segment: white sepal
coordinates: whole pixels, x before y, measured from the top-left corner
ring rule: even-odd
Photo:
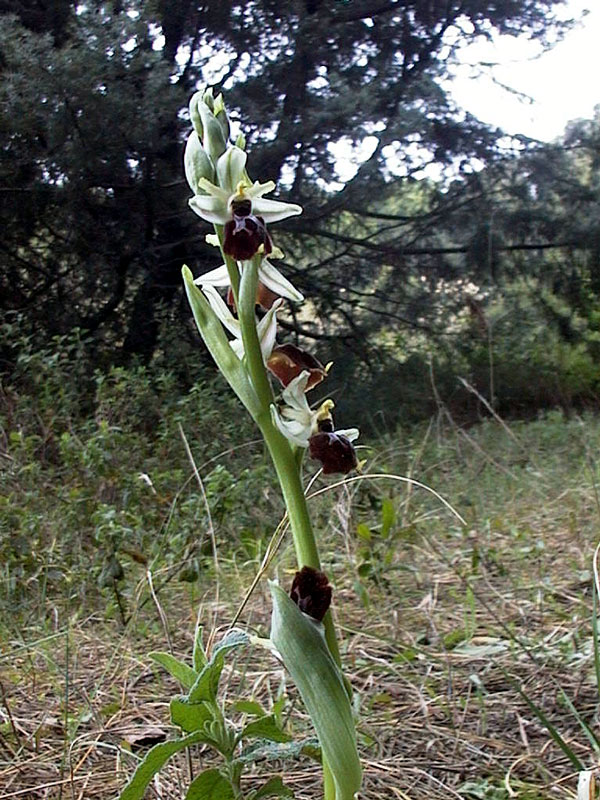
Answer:
[[[291,300],[295,302],[302,302],[304,298],[303,294],[293,286],[291,282],[285,278],[281,272],[273,266],[267,258],[264,258],[260,264],[258,276],[260,282],[277,295]]]

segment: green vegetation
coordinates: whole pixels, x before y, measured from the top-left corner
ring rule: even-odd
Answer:
[[[324,562],[334,584],[337,614],[347,643],[344,659],[361,698],[360,750],[366,762],[364,797],[376,798],[397,789],[411,797],[510,798],[572,797],[576,784],[571,761],[538,717],[540,710],[583,767],[595,764],[594,725],[597,697],[592,630],[592,556],[597,539],[600,424],[595,417],[551,411],[526,423],[490,418],[464,428],[443,404],[429,422],[372,437],[359,453],[367,461],[363,478],[321,493],[310,501],[325,541]],[[3,460],[0,520],[2,535],[2,770],[13,792],[49,791],[57,798],[86,785],[86,797],[111,797],[124,786],[141,756],[173,734],[167,704],[155,701],[178,690],[161,666],[145,667],[148,651],[169,651],[189,665],[198,608],[209,648],[221,639],[258,571],[283,510],[264,454],[219,382],[205,377],[184,394],[173,391],[173,377],[141,368],[91,375],[78,359],[76,341],[53,342],[52,350],[24,353],[17,380],[3,387],[2,416]],[[254,647],[227,660],[221,681],[227,710],[238,731],[264,716],[274,715],[282,731],[300,738],[310,730],[294,702],[295,694],[270,656]],[[286,758],[286,785],[308,796],[319,771],[304,751],[282,743],[264,757]],[[249,599],[238,623],[264,637],[268,629],[269,603],[265,576]],[[385,472],[411,477],[435,489],[464,516],[466,528],[429,492],[407,483],[367,476]],[[258,789],[273,773],[256,752],[255,766],[244,771],[246,789]],[[163,780],[189,779],[189,762],[175,755]],[[279,578],[287,585],[294,561],[290,541],[282,544]],[[209,751],[192,750],[192,774],[216,764]],[[179,428],[183,430],[203,485],[204,495],[193,473]],[[322,479],[311,488],[315,493],[332,483]]]
[[[594,557],[600,513],[598,474],[600,362],[600,117],[573,122],[556,142],[545,145],[490,129],[455,106],[447,90],[452,50],[483,36],[520,35],[546,42],[559,40],[573,22],[554,19],[561,1],[382,2],[188,2],[8,2],[0,10],[0,95],[4,146],[0,154],[0,309],[0,785],[2,798],[157,798],[173,800],[318,796],[322,770],[326,796],[352,795],[360,777],[349,697],[355,706],[365,799],[568,800],[594,797],[600,669]],[[340,426],[359,425],[362,472],[338,481],[317,474],[316,462],[306,459],[307,500],[333,596],[349,693],[316,628],[268,578],[287,590],[297,565],[279,490],[263,442],[217,373],[182,303],[181,265],[205,274],[222,263],[187,204],[189,193],[181,173],[188,95],[207,82],[226,93],[234,127],[241,123],[252,158],[251,179],[276,180],[278,198],[305,207],[275,230],[273,245],[285,249],[284,272],[307,298],[300,306],[296,288],[279,309],[279,345],[317,343]],[[200,323],[208,302],[185,274],[200,330],[262,428],[286,490],[299,563],[317,560],[294,453],[281,437],[287,421],[271,415],[271,393],[254,330],[258,260],[252,270],[227,266],[247,360],[237,363],[221,330]],[[199,179],[241,177],[241,149],[220,176],[197,148],[185,161],[198,215],[226,226],[262,201],[236,179],[236,208]],[[339,176],[334,155],[340,143],[362,153],[354,179]],[[265,645],[273,601],[279,654],[295,666],[284,670]],[[226,148],[223,110],[213,108],[213,134]],[[323,704],[313,686],[327,684],[335,703]],[[225,252],[247,261],[240,239]],[[437,168],[438,180],[422,177],[426,164]]]

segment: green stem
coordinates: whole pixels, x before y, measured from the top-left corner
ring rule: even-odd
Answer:
[[[270,408],[274,400],[273,394],[264,363],[256,327],[255,304],[260,256],[255,256],[251,262],[245,262],[242,271],[238,300],[238,315],[240,320],[246,363],[253,387],[260,401],[261,411],[257,421],[270,453],[282,491],[289,519],[299,568],[306,565],[320,570],[320,559],[301,478],[301,461],[288,441],[272,423]],[[340,654],[331,611],[323,619],[327,644],[336,663],[341,666]],[[324,800],[335,800],[335,784],[327,763],[323,761]]]

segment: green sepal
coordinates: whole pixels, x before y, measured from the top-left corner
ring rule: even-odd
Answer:
[[[220,156],[225,152],[227,145],[222,126],[216,118],[213,112],[208,106],[205,98],[205,102],[198,104],[198,111],[200,115],[203,129],[203,146],[214,165]]]
[[[194,194],[204,193],[199,186],[199,182],[201,178],[205,178],[210,181],[214,181],[214,176],[215,170],[212,162],[206,153],[201,143],[196,131],[193,131],[188,138],[184,152],[184,171],[189,185]]]
[[[191,121],[194,129],[201,139],[203,136],[203,128],[199,110],[198,111],[199,104],[203,102],[202,92],[197,92],[192,95],[189,104],[189,112]]]
[[[241,362],[232,350],[221,323],[213,311],[201,290],[194,284],[192,273],[186,265],[181,269],[187,295],[197,327],[217,366],[226,379],[233,390],[255,420],[262,413],[258,397],[249,380],[246,372]]]
[[[352,710],[342,675],[331,655],[325,639],[323,625],[304,614],[285,592],[275,582],[270,582],[273,605],[271,639],[296,685],[312,721],[321,746],[324,758],[332,774],[336,790],[336,800],[353,800],[361,785],[362,772],[358,755]]]

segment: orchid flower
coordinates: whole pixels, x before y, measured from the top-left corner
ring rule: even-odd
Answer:
[[[189,204],[193,211],[208,222],[224,225],[232,219],[234,204],[249,200],[252,215],[260,215],[265,223],[275,222],[302,213],[302,208],[298,205],[263,198],[264,195],[276,189],[273,180],[262,184],[257,181],[250,184],[245,168],[248,153],[235,146],[231,146],[217,161],[216,169],[218,186],[202,176],[198,181],[198,187],[207,194],[197,194],[189,200]]]
[[[305,298],[267,258],[263,258],[258,269],[258,281],[276,296],[286,298],[294,302],[300,302]],[[221,266],[198,277],[194,283],[202,287],[209,285],[217,287],[230,287],[230,281],[229,275],[226,265]],[[276,246],[272,252],[272,257],[283,258],[283,253]],[[206,238],[209,243],[218,243],[218,238],[209,234]]]
[[[216,175],[217,185],[198,173],[198,180],[189,184],[195,187],[196,193],[189,201],[191,209],[208,222],[224,226],[223,251],[239,261],[248,260],[261,249],[266,256],[272,251],[272,243],[266,227],[267,223],[279,221],[303,212],[300,206],[262,198],[276,188],[272,180],[262,184],[258,182],[251,183],[246,170],[247,153],[233,144],[220,156],[216,164]]]
[[[281,396],[283,403],[280,410],[272,404],[271,409],[271,414],[273,422],[283,435],[294,444],[303,448],[308,447],[310,437],[318,431],[318,420],[329,415],[330,410],[333,406],[333,402],[329,400],[324,401],[316,411],[311,409],[306,398],[307,385],[311,377],[309,370],[304,370],[284,389]]]
[[[308,391],[322,381],[327,376],[331,363],[325,366],[313,355],[290,343],[275,346],[267,362],[267,369],[286,387],[303,371],[309,371],[310,376],[304,391]]]
[[[321,430],[311,436],[308,443],[310,456],[321,463],[323,474],[330,474],[337,473],[346,474],[358,467],[358,460],[352,442],[360,435],[357,428],[338,430]]]
[[[201,287],[211,307],[222,324],[235,338],[229,342],[231,347],[240,360],[244,354],[241,326],[240,322],[232,313],[213,285],[208,284]],[[262,356],[265,362],[269,357],[275,344],[276,336],[276,315],[282,303],[281,299],[277,300],[257,325],[257,332],[260,343]]]

